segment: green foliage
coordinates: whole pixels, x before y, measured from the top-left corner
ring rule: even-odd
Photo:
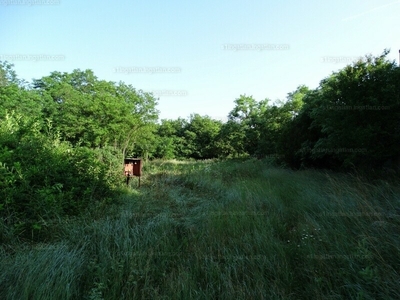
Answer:
[[[400,118],[400,68],[385,58],[389,52],[385,51],[381,56],[376,57],[368,56],[350,65],[321,81],[317,89],[306,94],[302,108],[291,124],[287,125],[281,140],[281,149],[284,153],[285,160],[292,166],[321,167],[334,169],[367,168],[381,168],[386,161],[397,161],[400,148],[399,122]]]
[[[216,157],[216,151],[215,142],[221,128],[222,122],[214,120],[207,116],[203,117],[197,114],[192,114],[188,123],[185,129],[184,136],[185,136],[186,148],[192,150],[188,157],[196,159],[208,159]]]
[[[339,170],[357,170],[368,171],[371,167],[377,170],[388,169],[400,171],[400,126],[400,68],[385,58],[390,51],[385,50],[383,54],[377,57],[369,55],[322,80],[318,88],[313,90],[301,84],[295,91],[288,94],[285,102],[277,101],[271,104],[269,98],[258,102],[251,96],[242,95],[234,101],[235,106],[228,115],[228,122],[222,123],[193,114],[188,121],[176,120],[164,120],[158,127],[158,144],[155,157],[174,158],[193,158],[198,159],[224,157],[245,157],[270,158],[293,168],[303,168],[312,167]]]
[[[0,87],[8,86],[8,85],[13,84],[17,84],[20,82],[18,81],[16,73],[13,68],[14,65],[7,62],[8,61],[1,62],[0,60]]]
[[[234,101],[236,105],[229,115],[229,121],[225,124],[221,132],[220,147],[224,154],[230,154],[236,156],[246,154],[260,158],[268,156],[279,157],[279,141],[284,129],[300,111],[303,104],[302,98],[310,91],[304,86],[299,86],[295,92],[289,94],[286,103],[279,103],[269,104],[270,100],[266,99],[258,102],[251,97],[243,95]]]
[[[367,56],[322,80],[319,87],[313,91],[302,85],[288,95],[285,103],[270,103],[269,98],[258,102],[253,97],[242,95],[234,101],[235,106],[228,116],[228,122],[223,123],[206,116],[192,114],[188,119],[164,120],[157,124],[156,99],[151,95],[121,82],[117,84],[98,79],[91,70],[75,70],[71,73],[54,72],[47,76],[33,82],[34,89],[24,85],[17,77],[11,65],[6,62],[0,64],[0,194],[1,198],[0,211],[7,224],[11,224],[21,232],[27,227],[39,231],[47,221],[63,215],[77,214],[95,201],[106,198],[121,180],[119,162],[127,155],[167,159],[178,158],[207,159],[219,157],[267,157],[282,161],[293,168],[310,167],[337,169],[395,166],[399,160],[400,144],[400,69],[393,63],[386,60],[387,50],[379,57]]]
[[[234,101],[236,105],[230,113],[229,112],[228,118],[231,122],[231,131],[235,126],[232,124],[235,123],[240,124],[239,133],[232,135],[228,135],[228,142],[238,145],[240,150],[247,154],[253,155],[255,154],[260,133],[258,126],[257,127],[260,114],[264,111],[263,109],[268,100],[263,101],[259,103],[251,96],[242,95]],[[240,137],[238,136],[242,136],[242,140],[232,140]]]
[[[318,108],[312,110],[313,125],[321,128],[321,133],[325,135],[314,146],[312,156],[316,158],[326,156],[333,156],[345,167],[353,165],[359,166],[368,164],[376,167],[383,164],[387,160],[398,156],[400,144],[399,122],[400,118],[400,69],[392,62],[388,62],[386,58],[388,50],[378,57],[367,56],[364,60],[360,60],[327,78],[321,82],[317,100]],[[336,152],[330,155],[318,150],[325,149],[342,149],[350,151]]]
[[[49,226],[53,220],[66,215],[77,215],[81,213],[92,203],[99,201],[112,194],[112,189],[117,187],[118,181],[116,174],[110,174],[109,170],[121,166],[112,158],[104,155],[108,150],[93,150],[83,147],[72,147],[69,143],[60,141],[57,136],[49,136],[42,133],[44,129],[41,123],[32,118],[15,114],[3,117],[0,124],[0,216],[8,226],[14,226],[20,234],[31,234],[31,230],[38,231],[44,226]]]
[[[81,249],[71,249],[65,244],[48,245],[44,244],[40,244],[32,249],[19,252],[13,257],[2,256],[0,259],[0,297],[3,299],[75,299],[80,298],[80,281],[84,268],[85,259]]]
[[[214,120],[208,116],[201,116],[197,114],[192,114],[188,121],[183,119],[171,120],[162,120],[158,126],[157,133],[159,140],[156,157],[161,158],[183,158],[206,159],[213,158],[218,156],[218,145],[217,147],[218,138],[222,125],[221,121]]]
[[[245,142],[246,134],[242,125],[239,123],[229,119],[226,123],[222,124],[220,133],[216,141],[216,146],[221,157],[231,157],[229,156],[235,157],[246,156],[247,154],[245,150]]]
[[[397,267],[400,263],[400,241],[397,233],[400,228],[400,187],[398,183],[368,182],[358,177],[313,171],[293,171],[272,167],[267,160],[237,160],[220,161],[173,161],[157,160],[146,164],[141,188],[131,190],[115,205],[102,209],[95,207],[87,215],[62,223],[57,232],[63,239],[56,243],[43,243],[13,249],[15,253],[0,252],[0,299],[48,298],[51,294],[63,299],[338,299],[399,299],[400,295],[398,287],[399,275]]]
[[[156,100],[153,95],[134,88],[121,82],[117,84],[98,79],[91,70],[75,70],[71,73],[54,72],[47,76],[33,81],[33,89],[26,87],[18,80],[11,64],[5,63],[0,64],[0,116],[5,116],[9,111],[35,116],[39,123],[53,122],[52,132],[58,132],[61,140],[65,140],[78,147],[99,148],[112,147],[121,152],[120,159],[127,155],[147,158],[180,158],[203,159],[227,157],[242,157],[273,158],[293,168],[312,167],[341,170],[374,168],[379,170],[383,167],[399,169],[400,133],[399,127],[400,113],[400,69],[386,58],[390,51],[386,50],[378,58],[369,55],[322,80],[318,88],[311,90],[302,84],[294,91],[288,94],[285,102],[277,101],[273,103],[268,99],[257,101],[251,96],[242,95],[234,101],[234,107],[228,115],[228,121],[223,123],[206,116],[192,114],[188,119],[164,120],[157,124]]]
[[[10,63],[0,63],[0,198],[1,240],[7,236],[20,236],[38,239],[46,238],[43,232],[50,232],[53,223],[62,217],[82,214],[89,206],[109,200],[122,182],[121,162],[124,155],[135,148],[145,154],[153,151],[150,146],[154,136],[153,132],[158,113],[155,108],[156,100],[152,95],[122,83],[117,84],[100,80],[89,70],[83,71],[75,70],[71,73],[54,72],[47,76],[33,82],[33,89],[18,79]]]
[[[3,87],[0,86],[0,116],[4,116],[8,112],[16,112],[27,115],[32,116],[41,116],[42,103],[39,95],[33,91],[28,90],[21,88],[14,84]]]
[[[158,113],[155,108],[156,100],[151,94],[135,90],[131,85],[127,85],[121,82],[117,84],[97,79],[91,70],[82,71],[76,69],[71,73],[64,73],[54,72],[49,76],[34,81],[34,87],[48,103],[44,109],[45,115],[53,121],[60,133],[62,138],[76,145],[82,145],[90,147],[103,147],[107,145],[112,145],[120,149],[123,153],[132,148],[137,138],[144,132],[148,132],[148,127],[153,125],[157,118]]]

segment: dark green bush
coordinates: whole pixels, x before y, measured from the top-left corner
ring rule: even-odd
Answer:
[[[3,118],[0,127],[0,215],[7,226],[14,226],[20,234],[25,231],[38,230],[53,220],[63,216],[78,215],[91,204],[111,196],[118,184],[118,178],[116,172],[120,171],[120,163],[112,149],[91,149],[84,147],[72,147],[69,143],[60,141],[56,135],[43,134],[45,127],[38,122],[29,118],[12,114]]]

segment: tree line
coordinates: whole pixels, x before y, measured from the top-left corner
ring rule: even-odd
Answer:
[[[57,215],[75,214],[95,201],[108,199],[120,180],[122,159],[127,156],[138,156],[146,158],[181,159],[203,159],[244,157],[269,158],[290,168],[322,168],[336,170],[398,168],[400,159],[400,68],[387,58],[389,51],[385,50],[380,56],[368,55],[321,80],[316,90],[303,85],[287,95],[285,101],[255,100],[252,96],[240,95],[234,102],[234,106],[225,122],[197,114],[184,118],[159,120],[157,105],[158,100],[153,94],[142,91],[122,82],[115,83],[97,78],[91,70],[75,70],[70,73],[53,72],[47,76],[27,82],[18,78],[12,64],[0,61],[0,212],[4,223],[17,224],[22,228],[40,228],[42,220],[49,219]]]
[[[382,54],[376,57],[368,55],[321,80],[316,90],[301,84],[296,90],[288,94],[285,101],[272,102],[269,98],[257,102],[252,96],[242,95],[234,101],[234,107],[228,115],[228,121],[224,123],[194,114],[187,120],[163,120],[157,125],[156,134],[159,143],[153,143],[152,153],[154,157],[203,159],[250,156],[260,158],[269,157],[291,168],[320,168],[338,170],[372,169],[377,170],[384,168],[398,169],[400,160],[400,69],[394,62],[387,59],[388,50],[384,50]]]

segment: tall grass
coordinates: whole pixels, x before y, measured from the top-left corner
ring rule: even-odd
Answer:
[[[58,238],[47,245],[24,247],[10,251],[4,246],[0,261],[0,299],[400,299],[400,241],[398,234],[400,227],[400,187],[383,181],[372,183],[355,176],[311,171],[295,172],[271,166],[267,161],[248,160],[248,161],[197,162],[157,161],[145,165],[142,185],[138,190],[134,181],[124,197],[107,209],[93,208],[86,218],[65,222],[58,229]]]

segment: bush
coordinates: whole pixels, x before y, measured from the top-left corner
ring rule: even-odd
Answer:
[[[0,129],[0,215],[6,225],[15,227],[19,233],[35,231],[39,231],[53,220],[62,216],[79,214],[95,201],[99,201],[110,196],[113,192],[118,183],[118,177],[111,170],[118,170],[120,166],[110,149],[91,149],[84,147],[72,147],[69,143],[60,141],[57,135],[42,132],[45,127],[38,122],[29,118],[15,115],[7,115],[1,123]]]

